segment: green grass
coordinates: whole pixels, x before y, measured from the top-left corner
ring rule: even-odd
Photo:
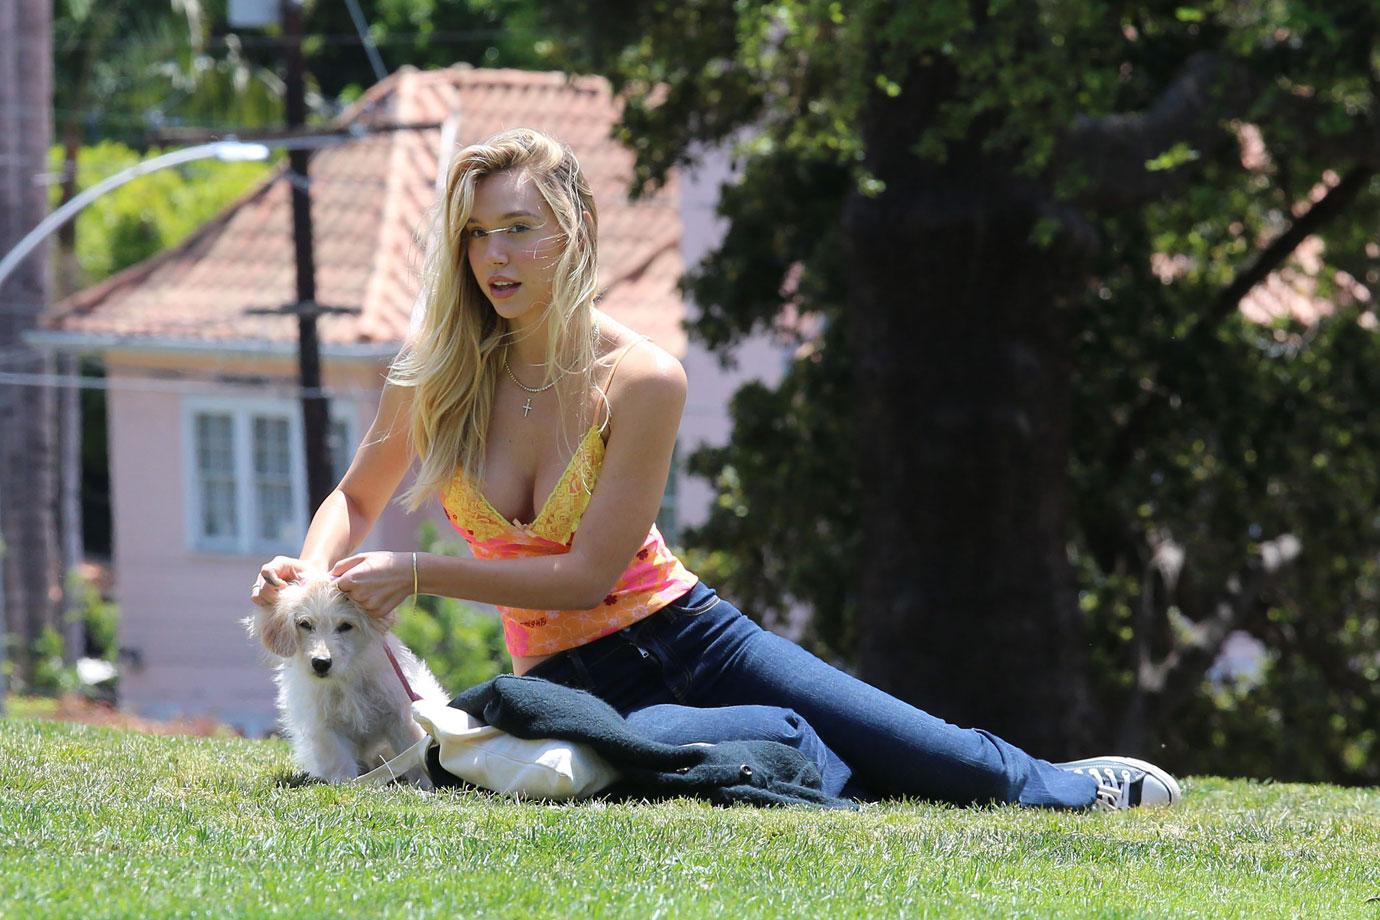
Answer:
[[[280,742],[160,737],[13,717],[0,722],[0,916],[359,916],[896,917],[1379,917],[1380,867],[1380,791],[1190,778],[1180,809],[1112,814],[1071,814],[998,807],[967,809],[903,802],[874,805],[856,813],[787,809],[717,808],[701,803],[540,805],[484,795],[293,785],[286,746]]]

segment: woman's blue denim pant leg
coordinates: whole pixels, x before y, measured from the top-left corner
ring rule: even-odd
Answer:
[[[701,582],[681,599],[639,623],[590,644],[558,654],[527,673],[583,689],[603,698],[647,735],[669,743],[763,738],[787,743],[809,755],[819,767],[829,793],[864,798],[905,795],[960,804],[995,801],[1035,806],[1077,808],[1093,804],[1096,786],[1092,777],[1060,770],[983,730],[955,727],[833,667],[788,640],[762,629]]]

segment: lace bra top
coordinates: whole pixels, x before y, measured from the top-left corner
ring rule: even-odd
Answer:
[[[458,471],[441,494],[447,519],[467,543],[476,558],[486,559],[546,556],[567,553],[603,466],[605,447],[600,427],[591,425],[535,518],[528,524],[504,518],[463,471]],[[653,523],[641,548],[636,552],[615,585],[599,606],[588,610],[533,610],[499,606],[507,648],[513,656],[547,655],[591,642],[643,619],[686,593],[699,580],[678,561]]]

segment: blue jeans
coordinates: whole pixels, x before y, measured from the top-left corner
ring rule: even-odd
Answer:
[[[605,700],[650,738],[676,744],[745,739],[779,740],[802,751],[820,767],[826,793],[864,799],[903,795],[961,804],[996,802],[1059,808],[1083,808],[1094,802],[1096,783],[1090,776],[1063,771],[983,730],[960,728],[928,714],[833,667],[788,640],[762,629],[701,582],[671,605],[619,632],[544,660],[526,673],[591,692]]]

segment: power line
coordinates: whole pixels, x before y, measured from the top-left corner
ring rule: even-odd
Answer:
[[[7,365],[22,365],[42,362],[44,354],[36,349],[20,347],[0,351],[0,367]]]
[[[82,163],[80,157],[76,163],[77,172],[84,180],[97,180],[138,165],[142,158],[135,157],[121,162],[103,163],[99,169]],[[198,160],[174,167],[173,171],[194,176],[214,174],[230,165],[209,160]],[[364,144],[387,144],[389,132],[380,131],[353,138],[338,147],[358,151]],[[366,180],[343,176],[326,176],[323,181],[333,184],[379,185],[386,184],[387,179]],[[258,133],[253,129],[236,131],[220,132],[195,127],[184,129],[190,131],[205,130],[209,133],[223,133],[245,142],[252,140]],[[31,181],[44,184],[54,184],[63,179],[62,172],[45,171],[31,174]],[[182,144],[173,143],[150,146],[150,150],[177,150]],[[267,175],[282,163],[266,160],[262,171]],[[440,129],[430,124],[408,126],[409,130],[428,131]],[[12,158],[11,165],[24,165],[33,160]],[[0,157],[0,163],[4,163],[6,158]],[[271,138],[271,133],[265,135]]]
[[[267,393],[283,398],[300,398],[303,394],[351,401],[372,400],[378,397],[382,388],[358,387],[334,387],[304,388],[289,379],[267,380],[229,374],[217,377],[196,378],[192,377],[97,377],[43,373],[28,374],[0,371],[0,384],[6,385],[47,387],[53,389],[77,388],[110,392],[149,392],[189,396],[225,396],[227,388],[235,390],[234,395],[261,395]],[[690,403],[683,409],[682,416],[722,417],[722,409]]]
[[[308,186],[329,186],[339,188],[384,188],[387,184],[387,178],[382,176],[376,179],[366,179],[347,176],[310,176],[307,181]],[[118,173],[136,164],[128,163],[118,168],[110,170],[94,171],[88,175],[85,170],[80,170],[79,175],[88,180],[99,180]],[[47,184],[55,184],[61,181],[61,177],[51,173],[37,173],[32,176],[32,180],[37,183],[44,179],[50,180]],[[278,164],[270,164],[255,181],[270,178]],[[272,177],[273,181],[292,181],[284,176]],[[214,214],[206,220],[212,219],[219,214]]]
[[[224,395],[228,388],[241,392],[270,393],[287,398],[307,396],[335,399],[355,399],[376,396],[379,391],[365,387],[326,387],[305,388],[288,379],[275,380],[228,374],[212,377],[94,377],[53,373],[28,373],[0,371],[0,384],[58,389],[76,388],[116,392],[120,391],[166,393],[178,395]]]
[[[379,38],[371,38],[374,43],[382,46],[414,44],[421,38],[427,44],[476,44],[507,35],[509,30],[500,28],[482,29],[396,32],[391,30]],[[201,47],[212,49],[247,48],[252,47],[278,49],[285,45],[286,39],[280,36],[233,33],[233,36],[214,36],[206,40]],[[156,50],[175,50],[191,47],[187,43],[174,38],[163,42],[150,42],[131,40],[117,43],[97,42],[78,42],[62,43],[62,48],[107,50],[114,53],[128,47],[140,46]],[[313,33],[304,36],[304,43],[331,46],[359,46],[365,43],[357,33]],[[61,58],[61,51],[55,56]]]
[[[0,351],[0,383],[59,388],[77,387],[83,389],[124,390],[184,393],[201,393],[212,387],[219,393],[227,386],[248,390],[281,392],[287,396],[307,392],[355,397],[376,395],[378,391],[367,386],[322,387],[306,391],[293,378],[233,370],[223,358],[214,358],[200,367],[189,369],[173,369],[161,366],[120,362],[120,376],[73,374],[47,370],[31,371],[4,370],[4,365],[23,365],[45,360],[46,351],[18,347]]]
[[[360,39],[364,46],[369,61],[375,75],[376,81],[381,82],[388,76],[387,72],[372,36],[367,22],[357,0],[346,0],[348,9]]]
[[[69,116],[77,116],[86,127],[90,122],[120,124],[152,130],[169,127],[168,123],[181,121],[185,116],[164,112],[156,105],[151,105],[138,112],[105,108],[97,102],[86,108],[75,109],[63,107],[31,106],[17,103],[6,107],[6,111],[24,114],[28,118],[45,119],[52,115],[60,121]],[[186,125],[174,125],[172,127],[233,132],[243,132],[262,129],[236,122],[225,121]],[[333,118],[345,107],[333,103],[326,106],[318,106],[313,109],[314,113],[322,117]],[[165,102],[179,91],[174,89],[164,98]]]
[[[170,381],[177,380],[196,383],[218,383],[225,379],[259,381],[291,380],[284,376],[265,373],[254,373],[235,370],[233,358],[229,363],[223,356],[203,357],[204,363],[198,367],[187,369],[170,368],[164,365],[149,365],[121,361],[118,366],[122,373],[129,373],[132,377]],[[19,349],[13,349],[6,355],[0,355],[0,362],[23,365],[22,356],[17,353]],[[58,371],[21,371],[13,373],[31,373],[46,377],[62,376]],[[45,356],[46,351],[33,350],[28,355]],[[246,357],[254,358],[263,356],[250,354]],[[0,366],[0,372],[6,370]]]
[[[166,129],[191,130],[199,128],[227,133],[246,134],[253,132],[270,132],[276,129],[270,125],[247,125],[241,122],[211,122],[187,125],[167,123],[181,120],[184,116],[163,112],[155,106],[150,106],[138,112],[107,108],[94,102],[90,107],[78,109],[17,104],[6,107],[6,111],[23,113],[36,119],[46,118],[50,115],[65,116],[73,115],[90,119],[106,120],[150,127],[150,130]],[[333,104],[313,109],[312,115],[329,120],[338,117],[348,106]],[[359,114],[367,114],[379,110],[376,103]],[[334,130],[329,124],[319,124],[318,129],[323,132]],[[150,112],[158,112],[159,123],[149,117]],[[378,126],[370,126],[371,130],[376,130]]]
[[[107,120],[122,121],[132,124],[136,123],[143,124],[149,120],[147,113],[158,110],[156,106],[150,106],[140,112],[107,108],[96,102],[85,108],[54,107],[23,105],[18,104],[6,107],[8,111],[22,112],[37,117],[45,116],[51,113],[56,116],[76,116],[97,117]],[[218,123],[230,129],[244,130],[244,126],[228,122]],[[179,116],[170,116],[164,113],[162,117],[166,118]]]
[[[84,182],[92,184],[138,164],[140,158],[136,157],[132,159],[107,163],[101,163],[99,168],[93,165],[83,165],[79,159],[74,170]],[[218,171],[224,170],[225,166],[239,164],[222,164],[209,161],[196,161],[176,168],[176,172],[195,178],[210,178]],[[67,171],[60,170],[31,174],[31,180],[37,184],[57,184],[65,180]],[[277,164],[266,160],[260,170],[265,174],[270,173]],[[87,185],[83,184],[79,191]]]

